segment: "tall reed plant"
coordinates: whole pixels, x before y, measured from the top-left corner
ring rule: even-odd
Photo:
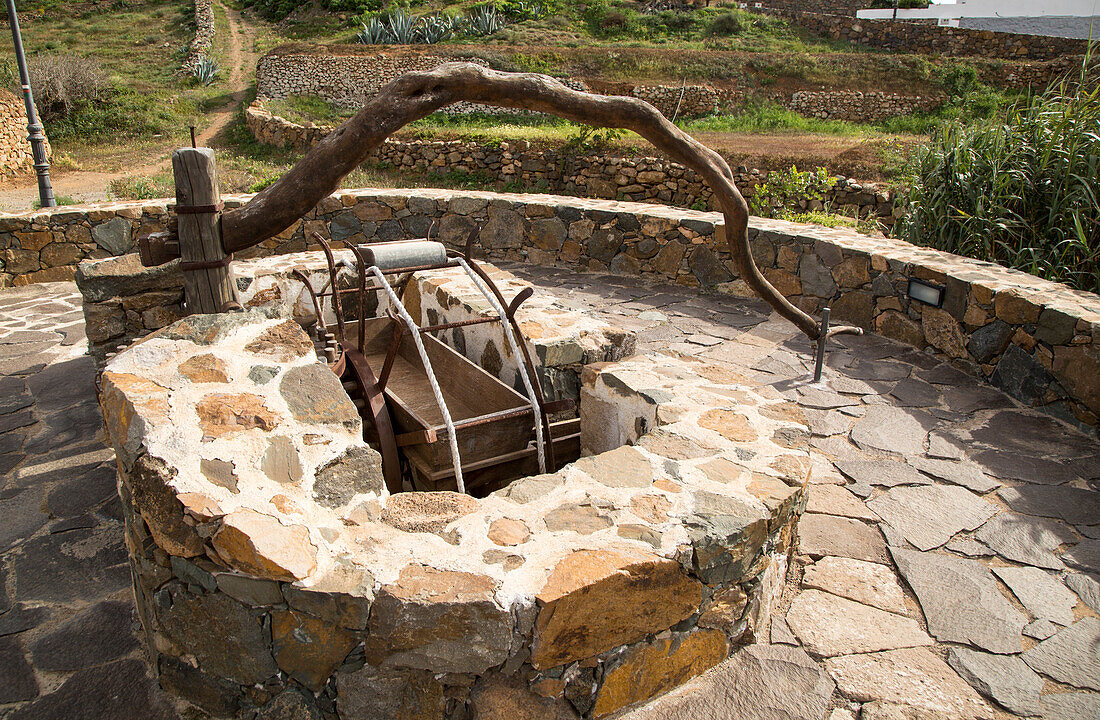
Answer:
[[[1095,73],[1091,73],[1093,54],[1087,54],[1080,73],[1010,107],[1004,116],[967,127],[946,124],[938,129],[929,143],[916,151],[907,176],[908,194],[906,210],[895,231],[910,242],[1008,266],[1094,293],[1100,293],[1100,90]]]

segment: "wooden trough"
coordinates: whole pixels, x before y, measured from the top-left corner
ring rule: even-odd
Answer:
[[[506,305],[491,277],[469,259],[470,242],[465,253],[448,255],[437,243],[407,243],[405,254],[423,251],[423,245],[433,245],[438,255],[427,265],[403,266],[392,257],[394,243],[353,248],[357,259],[358,287],[339,289],[339,267],[325,239],[317,237],[329,260],[329,284],[317,292],[304,272],[294,272],[313,298],[321,351],[364,418],[366,439],[382,453],[384,474],[391,493],[406,489],[405,478],[415,491],[452,490],[488,492],[519,476],[556,469],[555,457],[574,458],[579,454],[579,419],[550,423],[549,415],[572,407],[572,402],[544,404],[537,374],[513,314],[532,291],[526,290]],[[460,266],[477,275],[504,311],[502,315],[418,328],[409,316],[390,307],[388,316],[366,319],[364,294],[383,291],[399,302],[399,295],[416,271]],[[506,323],[515,336],[531,387],[527,398],[433,336],[433,332],[489,322]],[[335,333],[324,325],[321,301],[330,296],[337,324]],[[354,295],[360,312],[354,320],[345,320],[345,295]],[[388,275],[400,275],[397,292],[384,277]],[[448,420],[454,429],[454,445],[451,441]],[[440,390],[437,398],[432,379]]]

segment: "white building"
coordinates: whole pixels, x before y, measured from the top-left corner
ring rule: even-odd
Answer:
[[[934,4],[924,9],[897,9],[896,14],[897,20],[937,20],[940,25],[946,26],[1075,38],[1100,37],[1100,0],[979,0],[958,0],[954,2],[932,0]],[[891,9],[858,10],[857,17],[868,19],[893,19],[896,12]]]

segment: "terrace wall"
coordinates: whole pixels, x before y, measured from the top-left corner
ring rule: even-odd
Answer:
[[[377,165],[409,171],[443,174],[451,172],[479,175],[486,180],[520,188],[533,188],[562,194],[644,202],[659,202],[682,207],[708,207],[712,199],[710,188],[692,171],[680,164],[658,157],[618,157],[597,153],[578,155],[555,149],[532,148],[529,142],[486,144],[475,142],[389,139],[369,157]],[[893,224],[894,194],[887,186],[838,177],[836,185],[825,191],[825,204],[862,218],[875,217],[888,226]],[[331,127],[295,124],[270,113],[257,102],[246,110],[246,125],[261,143],[307,150],[332,131]],[[740,166],[734,179],[746,197],[752,197],[758,184],[766,180],[767,172]],[[803,208],[819,209],[822,204],[805,201]]]
[[[898,52],[936,55],[1038,60],[1052,60],[1071,55],[1082,55],[1087,51],[1088,40],[1051,37],[940,26],[932,24],[883,20],[856,19],[850,16],[789,10],[764,9],[769,13],[784,17],[816,34],[833,39]]]
[[[748,229],[755,258],[775,287],[812,314],[828,303],[835,317],[953,360],[959,369],[985,379],[1026,403],[1072,421],[1095,426],[1100,414],[1100,297],[1012,270],[886,238],[874,238],[849,231],[753,218]],[[656,280],[751,297],[731,261],[720,214],[593,199],[439,190],[359,190],[335,193],[284,233],[241,255],[258,256],[306,250],[306,239],[314,230],[336,241],[356,243],[432,235],[454,247],[462,246],[472,228],[481,225],[481,251],[491,259],[564,266],[581,271],[637,274]],[[173,321],[181,312],[181,282],[172,265],[143,270],[131,254],[121,261],[83,265],[76,279],[84,294],[89,341],[98,356]],[[123,221],[146,232],[164,229],[168,214],[163,200],[91,209],[37,213],[32,220],[46,228],[96,213],[97,225]],[[943,308],[923,306],[907,296],[907,281],[912,276],[946,287]],[[227,207],[244,203],[248,196],[228,196]]]
[[[434,48],[429,53],[406,49],[366,54],[355,47],[316,48],[297,46],[286,46],[272,50],[259,61],[257,72],[257,94],[260,99],[278,99],[296,95],[314,95],[342,108],[357,108],[376,95],[385,84],[406,72],[430,70],[442,63],[460,60],[488,66],[488,61]],[[740,90],[721,89],[705,84],[666,85],[640,85],[618,84],[602,88],[601,92],[635,97],[649,102],[668,117],[695,117],[713,113],[725,106],[734,106],[745,101]],[[825,94],[831,117],[860,122],[870,122],[886,117],[930,109],[942,102],[941,98],[839,90]],[[801,113],[811,99],[821,94],[814,90],[794,94],[778,93],[770,99]],[[523,111],[468,103],[458,103],[443,110],[448,113],[483,112],[495,114],[515,114]],[[568,86],[580,90],[590,89],[584,79],[563,79]],[[819,115],[818,102],[807,114]]]
[[[12,176],[33,171],[33,157],[27,137],[27,118],[23,99],[6,90],[0,90],[0,175]],[[46,146],[47,155],[51,154],[48,140]]]

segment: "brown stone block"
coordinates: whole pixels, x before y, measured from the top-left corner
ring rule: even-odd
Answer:
[[[300,525],[284,525],[275,517],[247,509],[235,511],[224,517],[222,527],[214,536],[211,541],[218,554],[230,567],[261,578],[276,580],[297,580],[309,576],[317,567],[317,549],[310,540],[307,528]]]
[[[905,343],[918,348],[923,348],[926,344],[920,325],[898,311],[888,310],[878,316],[875,320],[876,331],[885,336]]]
[[[178,369],[181,374],[193,382],[201,382],[224,383],[228,382],[227,370],[223,361],[215,356],[208,353],[204,353],[190,358],[179,365]]]
[[[495,582],[486,576],[462,572],[439,570],[421,565],[409,565],[402,570],[397,581],[380,588],[372,609],[366,650],[368,661],[432,670],[436,672],[480,673],[507,660],[512,636],[512,616],[495,602]]]
[[[1038,322],[1041,308],[1015,292],[1011,291],[999,291],[994,298],[994,315],[1006,323],[1018,325]]]
[[[728,440],[736,442],[748,443],[756,440],[760,436],[747,417],[734,411],[723,409],[711,409],[702,415],[698,422],[699,426],[716,432]]]
[[[967,357],[966,339],[957,321],[948,313],[941,309],[930,306],[923,308],[921,324],[924,336],[928,343],[940,350],[952,358],[962,358]]]
[[[725,634],[716,630],[698,630],[686,635],[672,635],[630,648],[624,653],[618,666],[606,672],[604,682],[597,694],[592,716],[600,717],[667,691],[702,673],[725,659],[728,648]]]
[[[858,288],[870,281],[869,266],[869,259],[865,256],[849,256],[833,268],[833,277],[841,288]]]
[[[202,398],[195,406],[201,428],[206,438],[219,438],[228,434],[256,428],[266,431],[274,429],[279,423],[279,419],[264,403],[263,398],[254,394],[244,393],[229,394],[223,393],[215,393]]]
[[[867,330],[871,328],[872,322],[874,298],[870,292],[849,291],[844,293],[831,304],[833,316],[837,319],[846,321]]]
[[[193,527],[184,522],[184,507],[170,483],[176,472],[175,468],[168,467],[163,460],[142,454],[135,462],[132,469],[124,481],[132,493],[133,501],[147,524],[156,544],[168,554],[188,558],[203,554],[204,548],[203,542]]]
[[[560,697],[562,692],[537,694],[517,681],[498,676],[494,676],[475,686],[471,694],[470,705],[473,720],[573,720],[578,717],[572,707]]]
[[[1053,372],[1079,402],[1083,403],[1092,413],[1100,413],[1100,351],[1094,346],[1078,345],[1054,347]]]
[[[800,278],[790,272],[780,269],[766,268],[762,271],[765,277],[780,294],[787,296],[801,295],[802,291],[802,283]],[[781,252],[787,248],[783,247]]]
[[[290,319],[265,331],[250,343],[245,346],[245,350],[256,354],[265,356],[281,362],[290,361],[314,352],[313,344],[303,330]]]
[[[39,251],[54,241],[53,233],[48,231],[39,231],[37,232],[16,232],[14,235],[18,242],[18,246],[25,250],[34,251]]]
[[[356,638],[352,633],[323,620],[291,609],[271,612],[271,630],[275,660],[281,669],[293,678],[315,692],[319,691],[340,665],[356,643]]]
[[[684,574],[674,561],[639,551],[606,549],[602,551],[587,550],[575,552],[558,562],[537,598],[540,610],[536,625],[536,638],[532,653],[532,666],[542,669],[594,656],[617,646],[635,641],[649,634],[666,629],[695,612],[702,599],[702,586]]]
[[[340,717],[345,718],[412,720],[443,720],[446,708],[446,702],[443,685],[428,672],[396,668],[378,668],[367,666],[354,673],[338,673],[336,677],[337,696],[336,703]]]

